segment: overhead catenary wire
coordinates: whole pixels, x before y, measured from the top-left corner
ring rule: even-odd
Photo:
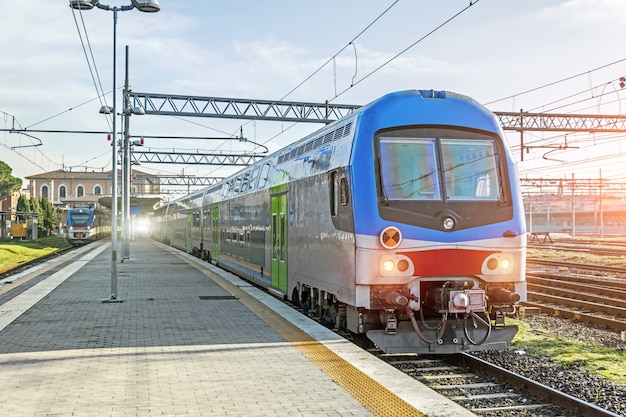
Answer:
[[[468,6],[467,6],[437,26],[426,34],[375,69],[358,80],[354,81],[354,76],[350,86],[344,90],[337,94],[333,98],[328,100],[330,102],[339,97],[396,59],[449,23],[480,1],[481,0],[476,0],[474,1],[470,1]],[[342,52],[351,45],[377,21],[393,7],[397,2],[397,0],[382,13],[338,52],[330,58],[310,75],[281,98],[284,99],[309,80],[322,69],[331,62]],[[296,124],[292,124],[289,128],[282,131],[273,136],[262,144],[266,144],[273,140],[277,137],[281,135],[287,130]]]
[[[329,102],[339,97],[363,81],[371,76],[390,63],[436,32],[461,15],[474,5],[478,3],[480,0],[469,1],[469,5],[464,8],[440,24],[423,36],[413,43],[379,66],[355,82],[354,80],[351,85],[331,99],[330,98]]]
[[[381,13],[371,22],[354,37],[343,47],[302,81],[289,91],[289,92],[282,96],[280,100],[284,100],[290,95],[307,82],[324,68],[331,62],[347,48],[354,44],[355,41],[360,37],[367,31],[390,10],[400,1],[396,0]]]
[[[100,104],[107,105],[106,98],[99,74],[88,34],[82,14],[82,9],[79,9],[78,13],[80,17],[85,35],[86,43],[90,54],[88,55],[78,22],[76,18],[76,12],[72,7],[72,13],[80,40],[87,63],[97,94],[97,98],[100,99]],[[111,128],[111,122],[107,116],[106,120]],[[115,118],[115,115],[111,116]]]
[[[98,99],[101,105],[108,105],[106,99],[106,94],[104,91],[95,60],[93,52],[81,10],[79,10],[80,20],[81,20],[84,34],[84,40],[74,9],[72,9],[74,21],[81,44],[96,92],[97,96],[78,105],[69,108],[30,125],[21,129],[28,129],[52,119]],[[53,161],[39,149],[37,150],[40,154],[51,163],[58,166],[64,165]],[[111,129],[111,121],[109,117],[106,118],[109,129]],[[13,149],[12,150],[24,158],[26,158],[18,152]],[[41,142],[41,138],[35,138]],[[108,166],[109,162],[104,166]],[[29,135],[22,133],[27,136]]]
[[[303,80],[280,98],[280,100],[284,100],[302,86],[310,80],[330,63],[334,61],[344,50],[352,45],[355,49],[355,57],[356,55],[356,47],[353,43],[366,32],[400,1],[396,0],[368,24],[344,46],[321,65]],[[289,126],[268,139],[261,145],[267,148],[265,145],[272,141],[297,124],[295,122]],[[251,122],[247,122],[242,124],[239,129],[241,130],[243,126],[247,126]],[[225,141],[216,148],[218,149],[225,145],[228,141]],[[215,169],[210,171],[211,174]],[[355,70],[355,77],[356,75],[356,68]],[[234,137],[235,134],[231,135]]]
[[[486,106],[496,103],[514,98],[549,87],[577,78],[581,76],[587,75],[591,72],[594,72],[617,64],[626,61],[626,58],[623,58],[616,61],[597,67],[593,69],[582,72],[575,75],[570,76],[527,90],[502,98],[485,103],[482,104]]]

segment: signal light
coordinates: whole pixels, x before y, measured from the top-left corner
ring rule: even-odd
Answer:
[[[140,139],[139,145],[142,146],[144,145],[144,139],[142,136]]]
[[[111,134],[107,134],[107,141],[111,141]]]

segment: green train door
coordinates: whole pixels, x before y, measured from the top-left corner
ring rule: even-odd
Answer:
[[[271,218],[270,222],[271,242],[271,286],[285,294],[287,290],[287,194],[283,193],[271,196]]]
[[[211,257],[213,261],[217,263],[219,260],[219,209],[218,204],[214,204],[212,208],[212,240]]]

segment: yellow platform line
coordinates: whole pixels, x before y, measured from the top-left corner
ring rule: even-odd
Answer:
[[[376,417],[425,417],[425,415],[382,385],[306,333],[275,313],[268,307],[222,277],[198,265],[192,264],[199,270],[223,288],[238,298],[248,308],[285,339],[325,373],[336,383],[349,393]]]
[[[410,416],[421,417],[425,415],[419,411],[382,385],[361,371],[319,342],[298,342],[287,340],[305,355],[310,361],[314,363],[334,381],[350,394],[375,416],[385,417],[398,416]]]

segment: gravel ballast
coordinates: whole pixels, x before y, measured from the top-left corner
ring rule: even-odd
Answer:
[[[626,386],[610,382],[600,377],[591,375],[584,363],[577,362],[567,365],[556,363],[547,355],[526,353],[523,346],[514,346],[509,351],[500,353],[486,352],[477,353],[476,356],[546,385],[601,407],[621,416],[626,416]],[[550,337],[568,338],[619,350],[626,350],[626,342],[621,341],[620,331],[611,331],[571,320],[547,315],[534,315],[525,317],[524,321],[533,329]]]

